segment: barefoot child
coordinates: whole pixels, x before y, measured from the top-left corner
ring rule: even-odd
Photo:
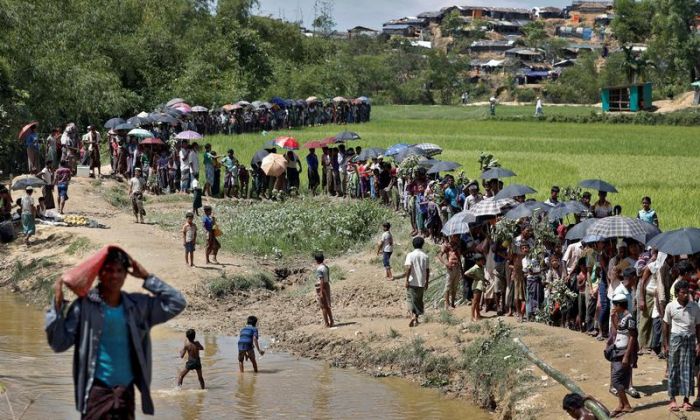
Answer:
[[[383,233],[380,241],[378,242],[377,255],[383,254],[383,265],[385,269],[386,275],[387,280],[391,280],[392,274],[390,260],[393,250],[393,237],[390,231],[391,226],[389,222],[385,222],[383,225]]]
[[[197,233],[197,228],[193,221],[194,214],[191,211],[186,213],[186,221],[182,229],[183,236],[183,240],[185,251],[185,257],[186,263],[190,266],[194,266],[193,259],[193,254],[195,250],[195,245]]]
[[[186,338],[184,346],[180,352],[180,358],[183,358],[187,353],[188,359],[184,368],[180,373],[178,377],[178,387],[181,387],[184,377],[192,370],[196,370],[201,388],[202,389],[206,388],[202,374],[200,357],[199,356],[199,352],[205,348],[197,341],[195,341],[195,332],[192,328],[186,331]]]
[[[333,327],[334,325],[331,308],[331,295],[329,274],[329,270],[328,266],[324,264],[324,255],[320,252],[314,253],[314,260],[318,265],[315,272],[316,276],[316,281],[315,288],[317,296],[317,300],[319,303],[322,311],[325,327]]]
[[[253,316],[249,316],[247,319],[247,324],[241,331],[239,335],[238,348],[239,352],[238,356],[240,372],[244,372],[244,361],[246,358],[250,360],[253,366],[254,372],[258,373],[258,368],[255,356],[254,348],[256,347],[261,356],[265,353],[260,347],[258,342],[257,317]]]
[[[481,254],[475,254],[473,257],[476,263],[475,265],[464,273],[465,276],[471,278],[473,281],[473,299],[471,309],[471,317],[472,321],[477,321],[481,319],[480,306],[481,308],[481,296],[486,286],[485,271],[484,273],[485,257]]]

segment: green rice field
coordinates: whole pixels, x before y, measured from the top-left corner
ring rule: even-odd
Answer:
[[[623,207],[623,215],[635,216],[643,196],[648,195],[652,198],[652,207],[657,210],[662,230],[699,225],[700,185],[700,127],[692,127],[554,123],[538,121],[496,121],[485,119],[486,107],[475,106],[459,107],[427,106],[375,106],[370,123],[344,126],[333,125],[296,130],[234,136],[209,136],[201,141],[212,144],[217,153],[224,154],[229,147],[234,149],[239,160],[248,165],[253,154],[266,141],[282,135],[290,135],[302,142],[334,135],[346,129],[357,132],[363,138],[348,145],[367,147],[387,147],[396,143],[436,143],[445,151],[436,158],[462,163],[465,174],[471,179],[479,176],[478,158],[481,152],[491,153],[506,167],[519,175],[503,181],[530,185],[538,191],[534,198],[541,200],[547,199],[551,185],[574,186],[583,178],[600,178],[614,184],[621,193],[609,195],[608,200]],[[591,114],[593,107],[544,107],[547,114],[561,113],[566,115]],[[498,114],[532,116],[534,106],[499,106]],[[306,149],[298,151],[303,161]],[[305,173],[302,177],[302,191],[306,182]]]

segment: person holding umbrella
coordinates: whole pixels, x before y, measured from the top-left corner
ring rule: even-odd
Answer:
[[[290,193],[292,188],[296,188],[297,194],[300,186],[300,177],[299,175],[302,170],[302,165],[300,159],[292,150],[288,150],[285,157],[287,161],[287,167],[286,171],[287,179],[287,189]]]
[[[307,156],[306,157],[307,168],[308,178],[308,187],[310,192],[311,190],[312,195],[316,195],[316,191],[320,183],[320,179],[318,171],[319,161],[317,156],[315,153],[315,148],[310,148]]]
[[[28,172],[35,175],[39,170],[39,141],[38,136],[35,130],[38,123],[36,122],[32,122],[23,128],[20,134],[20,139],[24,140],[27,151],[28,168]]]

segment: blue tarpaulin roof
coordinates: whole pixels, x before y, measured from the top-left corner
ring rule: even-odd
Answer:
[[[534,71],[526,69],[522,71],[523,75],[527,76],[528,77],[548,77],[550,72],[546,71]]]

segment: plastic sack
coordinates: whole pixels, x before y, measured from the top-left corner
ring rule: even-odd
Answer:
[[[126,253],[123,249],[115,245],[106,245],[97,252],[66,272],[62,276],[63,283],[72,291],[80,297],[86,296],[98,275],[101,268],[108,254],[111,249],[116,249]],[[131,257],[128,258],[132,261]]]

